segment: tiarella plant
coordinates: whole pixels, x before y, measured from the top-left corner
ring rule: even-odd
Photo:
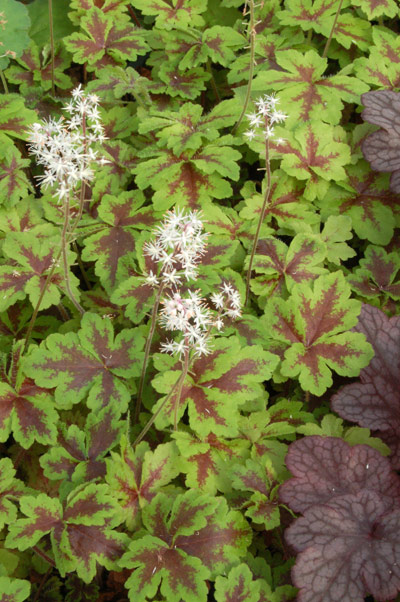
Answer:
[[[400,493],[399,346],[400,68],[399,3],[394,0],[262,0],[1,0],[0,11],[0,602],[183,602],[334,602],[386,602],[400,597]]]

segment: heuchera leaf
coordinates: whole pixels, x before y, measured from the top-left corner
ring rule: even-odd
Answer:
[[[360,268],[356,269],[347,279],[355,292],[361,296],[371,300],[378,299],[383,296],[383,300],[387,301],[388,298],[395,299],[400,299],[400,259],[397,253],[386,253],[383,248],[370,245],[366,248],[364,258],[360,260]]]
[[[119,260],[128,253],[132,253],[135,249],[135,238],[138,234],[137,230],[150,228],[154,223],[155,219],[151,208],[142,208],[145,199],[143,194],[139,191],[122,192],[116,197],[105,194],[98,208],[98,214],[102,222],[99,226],[98,231],[84,240],[84,247],[81,258],[86,261],[96,261],[95,270],[103,286],[107,289],[112,289],[115,284]]]
[[[201,92],[206,89],[205,82],[209,80],[211,75],[203,69],[199,68],[195,68],[187,70],[183,73],[176,67],[165,61],[160,67],[157,72],[157,77],[161,81],[150,87],[157,93],[165,92],[173,97],[179,96],[193,100],[199,96]]]
[[[351,376],[357,375],[361,369],[367,365],[373,354],[372,348],[359,333],[346,332],[355,325],[361,307],[358,301],[350,299],[350,288],[341,272],[334,272],[315,279],[313,289],[307,284],[297,284],[293,286],[290,298],[286,301],[279,299],[269,302],[266,308],[265,319],[268,329],[271,329],[271,337],[283,343],[287,347],[281,367],[282,374],[292,378],[298,376],[301,387],[317,395],[322,395],[332,383],[330,368],[342,375]]]
[[[400,316],[389,318],[378,308],[364,304],[356,330],[365,334],[368,341],[372,344],[375,354],[369,365],[360,372],[360,381],[345,386],[337,394],[332,397],[331,404],[334,411],[344,418],[365,427],[373,429],[388,444],[392,451],[391,462],[396,469],[400,469],[400,416],[399,412],[400,402],[400,378],[399,374],[400,356]]]
[[[400,134],[399,124],[400,106],[400,94],[389,90],[378,90],[363,94],[361,100],[365,107],[366,107],[362,114],[363,119],[375,125],[379,125],[383,130],[379,130],[369,135],[362,143],[362,150],[366,159],[371,163],[371,167],[378,171],[389,172],[393,172],[391,179],[391,189],[395,192],[400,192],[400,155],[398,147]]]
[[[145,54],[148,49],[144,36],[143,30],[136,30],[132,24],[123,19],[114,20],[112,15],[104,14],[102,10],[95,6],[86,12],[79,22],[85,33],[74,33],[64,39],[65,47],[72,53],[75,62],[88,64],[88,70],[93,70],[110,65],[125,63],[126,60],[135,61],[138,55]]]
[[[161,582],[161,593],[171,602],[179,602],[183,599],[204,602],[207,595],[206,579],[210,578],[215,571],[221,571],[244,554],[248,544],[248,527],[239,513],[228,511],[225,499],[202,495],[196,490],[189,490],[173,499],[160,492],[143,510],[142,519],[148,533],[130,544],[129,549],[120,561],[120,565],[134,570],[125,585],[129,590],[129,600],[139,602],[153,598]]]
[[[340,438],[316,436],[307,436],[290,444],[286,460],[286,465],[294,476],[280,486],[279,495],[280,501],[296,512],[303,512],[316,505],[324,505],[339,497],[355,494],[364,489],[377,493],[389,502],[400,503],[400,480],[391,468],[389,460],[385,458],[376,450],[367,445],[359,445],[351,446]]]
[[[44,470],[45,476],[51,479],[58,479],[69,478],[73,481],[80,483],[89,481],[98,477],[103,477],[107,471],[104,458],[108,451],[117,445],[124,423],[118,420],[113,405],[109,408],[104,408],[101,412],[90,413],[87,417],[84,429],[79,429],[77,425],[72,425],[67,428],[64,424],[61,425],[57,445],[52,446],[40,459],[40,464]]]
[[[318,33],[322,32],[322,23],[337,13],[337,6],[334,0],[287,0],[285,3],[285,10],[279,12],[278,17],[282,25],[290,25],[296,27],[300,27],[305,31],[313,29]]]
[[[113,403],[120,414],[125,411],[130,397],[128,388],[121,379],[139,375],[143,359],[142,349],[144,344],[144,338],[137,329],[125,329],[114,338],[112,323],[109,318],[87,313],[82,317],[82,327],[77,333],[53,334],[49,336],[40,348],[33,350],[26,360],[25,370],[28,376],[32,377],[38,385],[48,388],[56,387],[55,398],[60,408],[69,408],[89,394],[87,402],[89,408],[96,410]]]
[[[400,549],[398,538],[400,527],[400,480],[390,467],[390,463],[376,451],[365,445],[350,446],[337,437],[306,437],[291,444],[287,458],[288,466],[295,476],[280,487],[280,499],[294,510],[303,512],[304,516],[296,520],[285,533],[286,540],[299,554],[292,572],[293,583],[300,588],[299,599],[303,602],[324,602],[328,600],[342,600],[346,602],[362,602],[369,592],[379,600],[393,598],[400,587],[400,571],[399,567]]]
[[[360,95],[368,90],[368,86],[356,78],[344,74],[340,72],[330,77],[323,76],[328,64],[327,59],[321,57],[313,49],[304,54],[296,50],[288,50],[277,53],[276,60],[280,68],[279,71],[271,69],[260,73],[255,80],[252,89],[262,91],[269,88],[279,92],[279,98],[283,108],[288,111],[288,118],[285,122],[285,127],[289,127],[294,124],[314,119],[335,125],[339,123],[342,116],[343,102],[359,102]]]
[[[325,195],[329,187],[329,180],[345,180],[346,176],[344,166],[350,162],[350,149],[347,144],[336,140],[343,135],[343,130],[338,126],[334,127],[320,122],[309,122],[300,125],[289,133],[282,128],[282,136],[287,136],[287,140],[279,144],[271,140],[270,144],[271,148],[276,149],[283,157],[281,163],[281,169],[300,180],[307,180],[307,186],[304,192],[305,197],[309,200]]]
[[[335,499],[326,505],[312,507],[287,530],[286,539],[299,554],[292,573],[293,583],[300,588],[299,601],[304,602],[321,602],[337,600],[344,602],[363,602],[368,592],[378,600],[386,600],[394,598],[400,588],[400,545],[399,541],[400,527],[400,511],[398,507],[392,511],[379,495],[369,490],[364,490],[357,493]]]
[[[106,480],[110,487],[110,494],[119,501],[120,513],[126,523],[127,527],[131,530],[135,527],[140,509],[150,502],[155,496],[159,492],[179,474],[178,456],[175,444],[171,442],[159,445],[151,452],[147,442],[141,442],[134,450],[126,437],[122,437],[120,454],[111,451],[111,459],[107,459],[107,473]]]
[[[272,373],[278,362],[278,357],[266,351],[259,346],[249,346],[241,348],[237,338],[231,337],[215,341],[212,352],[208,355],[195,360],[191,366],[190,373],[183,386],[177,416],[182,417],[187,405],[189,406],[189,423],[194,432],[204,437],[212,432],[216,435],[229,436],[237,436],[238,405],[263,396],[263,390],[260,383],[270,378]],[[179,372],[175,370],[165,372],[155,377],[151,383],[159,393],[168,393],[179,376]],[[175,396],[173,395],[155,423],[161,429],[167,424],[173,423],[174,418]]]
[[[49,533],[57,568],[62,576],[69,572],[75,571],[82,580],[89,583],[95,575],[98,562],[109,570],[117,568],[117,561],[121,556],[129,540],[127,536],[110,528],[110,521],[113,527],[117,525],[116,516],[117,505],[107,493],[107,486],[91,483],[82,489],[73,491],[62,506],[58,499],[40,493],[37,497],[27,496],[21,498],[20,509],[28,518],[18,519],[12,526],[7,537],[7,546],[23,551],[33,546],[44,536]]]

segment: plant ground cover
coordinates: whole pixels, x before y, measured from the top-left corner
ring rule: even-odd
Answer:
[[[0,602],[288,602],[387,602],[400,599],[400,310],[400,125],[400,3],[392,0],[4,0],[0,4],[0,371]]]

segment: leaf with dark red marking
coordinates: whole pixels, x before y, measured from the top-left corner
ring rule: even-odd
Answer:
[[[370,245],[366,248],[364,258],[360,260],[360,268],[356,269],[347,279],[354,291],[361,296],[370,299],[381,299],[386,302],[388,298],[397,300],[400,299],[400,260],[397,252],[387,253],[380,247]]]
[[[139,191],[122,192],[116,197],[109,195],[104,195],[98,209],[98,215],[102,221],[99,225],[98,231],[84,240],[84,249],[82,253],[82,259],[96,262],[95,270],[103,286],[110,291],[115,285],[119,263],[121,258],[135,251],[137,238],[139,230],[150,228],[154,225],[155,218],[152,209],[141,207],[144,203],[144,195]]]
[[[254,522],[263,525],[267,531],[276,528],[280,523],[280,514],[276,498],[275,477],[274,473],[271,473],[271,467],[263,466],[262,461],[256,461],[249,458],[245,464],[239,464],[233,467],[230,473],[232,480],[232,487],[241,491],[249,491],[253,494],[246,500],[245,505],[246,509],[245,514]]]
[[[120,561],[121,566],[132,569],[132,573],[126,584],[132,598],[141,602],[155,595],[160,584],[161,594],[172,602],[179,602],[183,599],[203,602],[207,595],[206,579],[210,578],[215,571],[222,570],[244,553],[248,544],[248,528],[244,520],[238,513],[230,512],[224,499],[201,495],[195,490],[190,490],[174,498],[160,493],[143,509],[142,518],[148,534],[132,542],[127,552]]]
[[[204,19],[199,15],[207,10],[207,0],[181,0],[172,4],[166,0],[132,0],[132,5],[140,10],[145,15],[155,16],[156,20],[156,27],[162,30],[168,30],[180,28],[185,29],[189,28],[202,27],[204,24]]]
[[[116,517],[117,505],[107,493],[107,486],[92,483],[81,489],[72,491],[67,498],[63,507],[58,499],[40,493],[37,497],[25,496],[20,501],[21,510],[28,518],[18,519],[9,531],[6,545],[23,551],[33,546],[46,534],[51,533],[52,550],[61,576],[74,570],[82,580],[89,583],[95,575],[98,563],[110,570],[117,568],[117,562],[123,553],[129,539],[126,535],[111,529],[109,525],[111,521],[115,527],[118,523]]]
[[[154,87],[155,93],[164,92],[174,97],[178,96],[193,100],[197,98],[206,87],[205,82],[209,80],[211,76],[208,72],[201,68],[195,68],[186,70],[182,72],[171,63],[166,62],[161,65],[158,71],[157,75],[161,83],[157,82]]]
[[[331,369],[344,376],[356,376],[369,362],[373,354],[371,347],[360,333],[348,332],[356,323],[361,306],[358,301],[350,299],[350,288],[341,272],[334,272],[327,275],[323,275],[314,281],[312,289],[308,284],[295,284],[290,297],[287,301],[280,300],[270,301],[266,308],[265,321],[267,328],[271,329],[271,338],[283,343],[286,348],[283,361],[280,369],[283,375],[291,378],[298,377],[302,388],[321,396],[332,383]]]
[[[125,411],[130,398],[130,393],[123,379],[139,375],[143,358],[142,351],[144,340],[138,329],[124,329],[114,337],[111,319],[86,312],[82,319],[82,327],[77,333],[55,334],[49,336],[40,348],[33,350],[26,360],[25,370],[28,376],[32,377],[38,385],[48,388],[56,387],[55,398],[60,408],[69,408],[80,401],[88,394],[87,405],[95,411],[112,403],[120,414]]]
[[[283,291],[290,291],[295,283],[311,282],[319,275],[325,272],[323,265],[327,250],[323,242],[304,234],[298,234],[293,238],[289,247],[277,238],[271,237],[260,240],[254,260],[253,267],[255,275],[251,282],[252,290],[262,299],[276,295],[280,296]]]
[[[269,223],[274,218],[280,227],[285,226],[293,227],[295,223],[302,222],[311,225],[316,222],[316,215],[310,211],[310,205],[302,196],[302,187],[296,179],[289,176],[281,170],[277,170],[273,172],[277,179],[271,183],[271,190],[266,208],[264,220],[264,224]],[[264,198],[265,190],[263,181],[263,194],[257,192],[253,182],[246,182],[241,192],[245,200],[245,206],[239,213],[240,217],[258,223]]]
[[[400,371],[400,316],[395,316],[389,319],[384,313],[377,308],[369,305],[364,305],[361,312],[359,322],[355,329],[364,334],[373,347],[375,354],[369,365],[360,372],[360,381],[345,386],[337,394],[332,397],[331,403],[334,411],[347,420],[358,423],[360,426],[373,429],[389,446],[392,450],[391,462],[396,469],[400,469]]]
[[[13,137],[25,139],[27,135],[27,127],[37,121],[37,116],[35,112],[25,107],[23,99],[19,94],[2,94],[0,97],[0,133],[1,135],[5,134],[11,137]],[[3,138],[1,144],[5,143]]]
[[[37,232],[20,232],[16,231],[8,233],[3,245],[3,254],[9,258],[7,265],[0,266],[0,311],[4,311],[19,300],[23,300],[28,295],[33,307],[37,304],[49,272],[52,267],[59,248],[59,236],[56,228],[48,224],[42,224],[41,231],[44,236],[39,237]],[[41,301],[41,310],[60,303],[61,295],[65,290],[65,279],[62,266],[58,265],[55,269]],[[69,276],[71,289],[76,297],[79,299],[78,280],[71,272]],[[67,255],[69,264],[73,263],[74,253],[69,251]]]
[[[106,408],[99,412],[91,413],[87,416],[85,427],[81,430],[77,425],[72,425],[67,428],[64,424],[61,425],[57,445],[52,446],[40,459],[40,463],[47,478],[58,480],[68,478],[75,482],[86,482],[105,475],[106,471],[105,457],[108,452],[118,444],[124,423],[118,420],[113,406]]]
[[[13,64],[7,71],[7,79],[13,83],[20,85],[20,92],[27,96],[32,87],[39,84],[45,90],[50,90],[52,83],[52,66],[51,61],[43,61],[39,48],[33,41],[31,44],[16,61],[18,65]],[[54,82],[56,86],[62,89],[66,89],[72,87],[72,82],[70,77],[63,72],[70,66],[70,56],[61,45],[55,48],[54,65]]]
[[[279,497],[281,502],[287,505],[296,512],[303,512],[312,507],[327,504],[336,498],[353,494],[366,489],[378,494],[388,502],[400,504],[400,480],[391,468],[389,460],[385,458],[376,450],[367,445],[359,445],[351,446],[340,438],[334,437],[307,436],[290,444],[286,460],[286,465],[294,476],[280,486]]]
[[[16,471],[10,458],[4,458],[0,459],[0,526],[2,530],[5,524],[11,524],[15,522],[17,517],[17,509],[14,503],[24,494],[25,486],[19,479],[15,478]]]
[[[179,402],[178,417],[182,416],[187,405],[189,414],[189,424],[194,431],[202,437],[212,433],[218,436],[236,436],[238,431],[239,405],[257,398],[263,395],[262,382],[269,379],[278,362],[278,357],[266,351],[259,346],[249,346],[242,348],[236,337],[215,340],[212,352],[206,356],[195,359],[183,387]],[[153,379],[152,384],[159,393],[168,393],[179,376],[179,371],[171,370],[160,374]],[[159,429],[174,422],[174,411],[177,395],[172,395],[170,399],[155,422]],[[155,410],[164,402],[162,397],[153,409]],[[158,364],[156,357],[155,362],[156,368]]]
[[[14,439],[26,450],[36,441],[45,444],[54,444],[56,440],[58,415],[54,407],[54,400],[47,390],[35,385],[34,381],[26,377],[20,382],[12,383],[0,382],[0,441],[6,441],[12,432]]]
[[[285,3],[285,10],[279,12],[279,20],[282,25],[288,25],[301,28],[305,31],[312,29],[321,34],[322,23],[336,14],[337,8],[336,0],[321,0],[314,2],[311,0],[287,0]]]
[[[260,589],[262,580],[253,580],[253,575],[249,568],[246,564],[241,564],[236,567],[232,568],[227,577],[218,576],[215,581],[215,600],[218,602],[262,602]]]
[[[0,156],[0,204],[4,204],[7,206],[14,205],[27,195],[28,191],[32,191],[32,187],[24,171],[30,163],[28,159],[22,159],[20,154],[16,147],[10,143],[5,145],[4,153],[2,152]]]
[[[160,150],[157,157],[143,162],[135,169],[137,186],[142,189],[151,186],[155,191],[153,202],[155,210],[164,211],[168,209],[174,204],[179,203],[187,205],[191,208],[198,208],[200,204],[215,198],[227,198],[232,194],[232,188],[225,176],[236,180],[239,176],[239,169],[237,161],[241,156],[239,152],[234,149],[222,145],[220,146],[206,146],[192,156],[186,156],[175,157],[172,152]],[[219,140],[225,141],[226,136]]]
[[[87,64],[89,69],[93,70],[110,65],[123,64],[128,60],[135,61],[138,55],[144,55],[148,49],[143,30],[138,30],[127,20],[121,18],[114,20],[111,15],[106,15],[100,8],[92,7],[80,20],[80,26],[84,33],[74,33],[64,39],[65,46],[72,54],[75,62]]]
[[[112,302],[119,306],[124,307],[124,313],[135,324],[140,322],[152,308],[155,298],[155,292],[153,287],[145,282],[145,278],[140,276],[131,276],[120,283],[111,296]]]
[[[349,165],[345,168],[347,179],[345,188],[332,183],[325,197],[316,202],[320,208],[322,219],[326,220],[331,216],[339,213],[350,217],[352,221],[352,228],[359,237],[375,244],[386,245],[391,240],[396,223],[396,216],[400,214],[400,205],[398,195],[388,189],[388,175],[372,172],[366,161],[362,160],[355,165]]]
[[[329,187],[329,180],[340,181],[346,180],[346,174],[343,167],[350,162],[350,147],[341,141],[344,133],[341,127],[313,121],[300,125],[289,133],[282,128],[282,135],[288,139],[278,145],[273,139],[269,142],[271,147],[276,150],[283,156],[281,163],[281,169],[290,175],[300,180],[307,180],[307,185],[303,195],[310,201],[325,195]]]
[[[30,594],[31,588],[31,584],[29,581],[21,579],[6,577],[8,576],[0,576],[0,592],[8,592],[0,595],[1,602],[22,602],[28,598]]]
[[[111,459],[107,459],[107,471],[106,480],[110,487],[110,494],[119,501],[120,513],[126,523],[128,529],[133,530],[137,524],[137,518],[141,508],[150,502],[155,496],[159,492],[179,474],[178,457],[176,446],[172,443],[159,444],[152,452],[146,442],[141,442],[134,450],[126,437],[122,437],[120,454],[111,451]]]
[[[103,14],[108,14],[111,19],[121,19],[122,15],[123,15],[130,0],[71,0],[69,8],[72,12],[68,13],[68,16],[73,23],[79,26],[81,18],[90,10],[96,7],[100,9]]]
[[[398,6],[394,0],[353,0],[353,4],[356,6],[360,6],[362,10],[367,16],[369,20],[372,20],[383,16],[390,17],[394,17],[398,15]]]
[[[217,490],[227,492],[231,490],[230,466],[249,456],[249,442],[238,438],[230,440],[217,437],[212,433],[203,438],[197,437],[186,432],[177,431],[172,435],[175,440],[181,456],[181,470],[186,476],[185,480],[187,487],[197,489],[215,496]]]
[[[302,53],[296,50],[287,50],[278,52],[275,58],[281,70],[269,69],[260,73],[255,80],[253,86],[254,90],[262,91],[268,88],[279,92],[279,98],[283,110],[288,112],[288,118],[285,122],[285,126],[289,128],[297,123],[315,119],[334,125],[339,123],[342,116],[343,102],[359,102],[360,95],[368,90],[368,86],[356,78],[340,73],[327,77],[323,75],[327,68],[328,62],[326,58],[322,58],[315,50],[311,50],[306,53]]]
[[[178,156],[185,151],[197,151],[205,141],[216,141],[220,135],[219,130],[233,125],[239,116],[240,108],[236,100],[230,99],[221,102],[208,113],[203,116],[203,106],[191,103],[183,103],[178,112],[170,110],[159,111],[151,110],[144,115],[139,124],[139,132],[143,134],[151,132],[157,132],[156,136],[159,140],[158,146],[169,148]]]
[[[357,493],[341,496],[323,505],[313,506],[286,531],[286,541],[299,553],[292,574],[293,582],[300,590],[298,599],[304,602],[332,602],[336,600],[343,602],[363,602],[368,593],[378,600],[394,599],[400,589],[400,510],[398,504],[394,509],[378,494],[369,490],[362,490]]]

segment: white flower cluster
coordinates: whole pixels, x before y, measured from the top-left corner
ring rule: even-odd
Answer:
[[[246,115],[249,121],[250,129],[243,134],[250,140],[254,138],[258,135],[257,128],[262,128],[264,138],[267,139],[274,137],[274,124],[283,122],[287,119],[287,115],[281,111],[277,110],[276,106],[279,102],[279,98],[272,95],[265,95],[259,98],[255,103],[258,110],[254,113]],[[275,141],[280,144],[284,141],[281,137]]]
[[[39,177],[42,187],[57,186],[56,195],[60,201],[76,189],[79,183],[92,181],[94,175],[91,165],[94,161],[101,164],[108,163],[106,159],[98,157],[98,151],[93,150],[91,144],[104,142],[105,138],[98,107],[99,98],[95,95],[90,94],[86,96],[79,85],[72,93],[72,99],[63,109],[68,112],[70,117],[66,120],[63,116],[57,120],[51,118],[40,123],[35,123],[30,127],[28,132],[29,150],[36,158],[37,163],[44,166],[44,175]]]
[[[208,355],[212,349],[210,343],[213,327],[220,331],[224,325],[223,317],[228,316],[232,318],[238,318],[241,314],[241,305],[239,292],[230,285],[225,282],[221,288],[222,293],[215,293],[210,297],[217,310],[216,314],[208,307],[205,299],[199,296],[198,292],[188,291],[187,297],[183,297],[179,291],[162,301],[163,307],[160,313],[160,323],[165,329],[182,332],[182,335],[179,340],[173,340],[161,344],[161,351],[167,353],[181,357],[188,352],[193,351],[195,356]]]
[[[161,281],[165,285],[172,286],[180,284],[183,277],[187,280],[196,279],[198,272],[198,263],[205,250],[208,234],[202,232],[203,226],[200,212],[192,211],[186,214],[182,211],[174,209],[168,212],[162,224],[155,229],[156,239],[145,244],[143,248],[144,253],[149,256],[159,264],[160,268],[158,275],[151,272],[146,278],[146,282],[153,286],[158,286]]]

